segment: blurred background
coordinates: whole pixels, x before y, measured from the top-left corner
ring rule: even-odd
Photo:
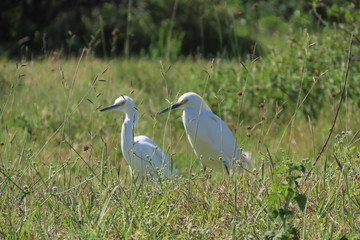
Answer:
[[[98,57],[109,58],[124,56],[166,57],[171,60],[186,56],[205,57],[230,57],[253,58],[260,55],[265,55],[273,41],[281,41],[281,35],[292,33],[306,29],[310,31],[318,31],[329,25],[342,29],[346,32],[359,32],[360,6],[360,1],[326,0],[322,1],[272,0],[266,1],[244,0],[171,0],[145,0],[141,1],[133,0],[1,0],[0,5],[0,55],[15,58],[37,58],[51,55],[72,56],[78,56],[84,47],[91,53]]]

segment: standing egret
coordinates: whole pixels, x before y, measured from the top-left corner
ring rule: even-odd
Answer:
[[[241,164],[249,164],[250,160],[250,154],[243,151],[241,155],[235,138],[228,126],[218,116],[213,113],[202,97],[197,94],[192,92],[189,92],[182,95],[175,104],[159,112],[158,115],[173,109],[183,109],[182,120],[189,141],[196,155],[200,160],[204,168],[210,168],[217,171],[222,171],[226,170],[227,174],[231,170],[235,170]]]
[[[140,178],[147,177],[153,178],[162,175],[168,178],[173,174],[177,175],[175,168],[171,169],[171,164],[168,156],[149,138],[145,136],[138,136],[134,137],[133,132],[134,132],[134,128],[138,120],[138,111],[133,100],[127,96],[121,96],[115,100],[114,104],[99,110],[101,112],[112,109],[124,111],[125,115],[125,119],[122,125],[121,132],[121,147],[124,158],[130,166],[130,173],[133,178],[135,176]]]

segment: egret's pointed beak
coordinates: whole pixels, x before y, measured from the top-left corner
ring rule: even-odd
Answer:
[[[119,106],[114,104],[112,105],[111,105],[102,109],[101,109],[97,112],[102,112],[108,110],[114,109],[115,108]]]
[[[164,113],[170,110],[172,110],[177,108],[181,106],[183,104],[181,103],[176,103],[171,106],[162,110],[163,111],[158,112],[157,115],[159,115]]]

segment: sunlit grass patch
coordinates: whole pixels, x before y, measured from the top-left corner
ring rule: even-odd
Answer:
[[[346,58],[345,44],[325,52],[330,37],[322,39],[304,34],[304,40],[283,54],[275,51],[267,58],[243,62],[218,59],[213,60],[185,59],[175,62],[169,62],[145,59],[116,59],[105,61],[85,55],[80,59],[49,59],[18,64],[3,60],[0,66],[1,81],[0,144],[0,238],[135,238],[171,239],[176,238],[232,239],[273,237],[322,239],[327,238],[358,238],[360,222],[359,215],[360,173],[358,94],[355,90],[359,83],[359,65],[351,64],[348,91],[332,136],[325,151],[308,179],[304,179],[327,136],[338,104],[345,66],[343,62]],[[226,176],[210,171],[203,172],[185,136],[179,113],[174,112],[172,117],[155,118],[155,113],[177,99],[178,94],[191,90],[202,95],[216,114],[222,117],[236,135],[240,147],[253,154],[253,164],[241,174]],[[139,182],[132,182],[119,146],[121,115],[117,112],[101,115],[96,110],[108,105],[120,94],[130,95],[137,103],[141,118],[137,131],[154,139],[170,157],[182,176],[169,180],[162,179]],[[332,56],[338,56],[331,66]]]

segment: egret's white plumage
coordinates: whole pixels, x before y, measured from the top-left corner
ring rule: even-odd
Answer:
[[[121,147],[124,158],[130,166],[131,175],[141,178],[145,177],[157,177],[161,175],[169,178],[172,174],[177,175],[176,169],[171,167],[170,159],[162,150],[159,146],[158,146],[149,138],[145,136],[138,136],[134,137],[134,128],[138,120],[138,111],[134,103],[133,99],[127,96],[121,96],[115,100],[114,104],[100,110],[100,112],[112,109],[120,110],[125,113],[125,118],[121,130]]]
[[[189,141],[196,155],[200,160],[205,168],[209,167],[210,168],[217,171],[224,171],[234,170],[241,166],[239,164],[249,164],[250,158],[250,154],[243,151],[241,155],[235,138],[228,126],[218,116],[214,114],[204,100],[197,94],[189,91],[181,96],[176,103],[158,113],[161,114],[172,109],[183,109],[182,120]]]

